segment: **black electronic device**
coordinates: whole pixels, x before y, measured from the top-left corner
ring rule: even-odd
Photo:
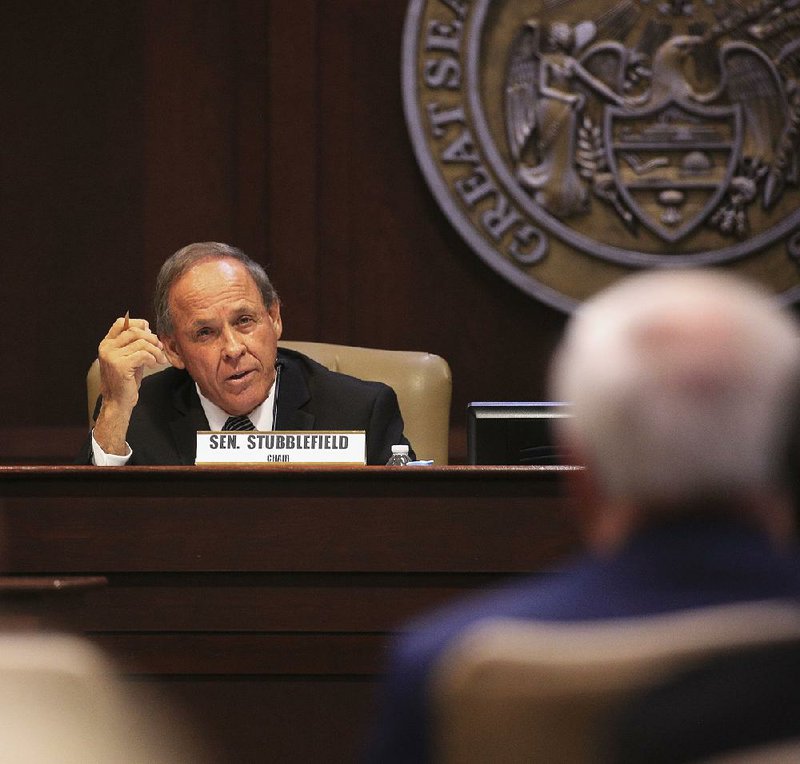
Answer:
[[[552,422],[554,418],[569,416],[569,406],[560,402],[528,402],[506,401],[502,402],[471,402],[467,408],[467,433],[468,463],[474,465],[519,465],[548,466],[565,464],[564,458],[558,453],[552,431]]]

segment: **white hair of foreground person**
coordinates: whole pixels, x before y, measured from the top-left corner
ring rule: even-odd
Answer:
[[[798,326],[793,317],[762,289],[725,273],[707,270],[653,271],[631,276],[584,303],[572,316],[550,372],[552,398],[569,402],[573,416],[557,420],[559,438],[591,470],[606,498],[650,505],[672,504],[759,493],[776,485],[786,427],[797,412],[789,410],[792,391],[797,383],[800,351]]]

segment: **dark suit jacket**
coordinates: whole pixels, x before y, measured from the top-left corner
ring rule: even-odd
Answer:
[[[458,636],[481,619],[503,617],[550,621],[583,621],[649,615],[705,606],[779,598],[797,598],[800,593],[800,558],[795,551],[781,556],[764,536],[731,521],[696,518],[677,521],[644,531],[612,558],[582,557],[558,572],[535,578],[526,577],[506,588],[459,602],[409,626],[392,646],[383,701],[383,711],[368,754],[368,760],[385,764],[404,762],[419,764],[430,760],[430,713],[428,707],[427,680],[442,651]]]
[[[394,391],[385,384],[363,380],[333,372],[304,355],[288,349],[278,349],[278,361],[282,366],[277,408],[276,430],[365,430],[367,434],[367,463],[379,465],[388,462],[393,444],[408,443],[403,434],[403,421]],[[132,452],[131,465],[194,465],[197,431],[210,429],[193,382],[187,371],[170,368],[142,380],[138,403],[133,412],[127,436]],[[91,464],[91,441],[90,437],[78,461]]]

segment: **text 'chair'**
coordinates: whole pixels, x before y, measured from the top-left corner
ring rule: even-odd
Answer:
[[[443,357],[425,352],[376,349],[325,343],[296,341],[279,341],[279,346],[303,353],[329,369],[366,380],[383,382],[395,390],[404,422],[404,431],[419,459],[433,459],[436,464],[447,465],[449,456],[449,426],[452,380],[449,366]],[[99,363],[95,359],[87,375],[87,396],[89,424],[93,426],[93,416],[100,390]],[[160,372],[164,366],[145,369],[145,375]]]
[[[619,707],[634,694],[699,661],[748,646],[795,640],[800,636],[800,608],[793,604],[754,603],[704,608],[688,612],[612,621],[571,624],[499,619],[479,623],[445,651],[434,672],[430,688],[435,761],[444,764],[586,764],[603,761],[608,724]]]

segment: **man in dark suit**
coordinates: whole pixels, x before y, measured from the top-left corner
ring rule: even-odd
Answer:
[[[232,418],[239,418],[235,428],[265,430],[366,430],[368,464],[386,464],[393,444],[407,443],[396,397],[390,387],[332,372],[300,353],[276,348],[283,329],[279,299],[263,268],[242,252],[228,245],[208,242],[185,246],[166,261],[158,276],[155,293],[156,333],[144,319],[118,318],[100,345],[101,401],[94,428],[81,460],[100,465],[145,464],[194,464],[197,431],[227,429]],[[143,369],[169,362],[173,368],[142,379]]]
[[[501,617],[569,622],[642,616],[728,603],[789,598],[800,596],[800,560],[793,546],[793,511],[777,474],[792,385],[800,363],[797,325],[765,292],[720,273],[680,271],[637,274],[585,303],[572,316],[550,375],[552,399],[570,402],[571,416],[557,420],[557,439],[572,463],[586,468],[566,473],[587,552],[550,575],[517,581],[507,588],[454,604],[410,625],[391,647],[382,713],[370,749],[370,759],[379,762],[425,762],[434,757],[430,681],[448,648],[481,620]]]

